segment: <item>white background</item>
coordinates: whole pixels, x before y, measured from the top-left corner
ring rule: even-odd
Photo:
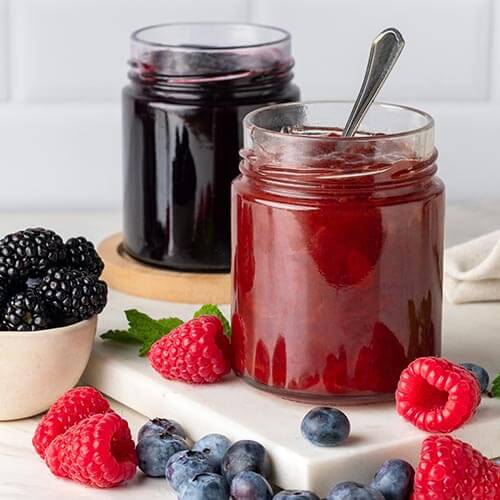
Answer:
[[[206,20],[247,21],[277,25],[291,30],[296,61],[296,80],[302,88],[304,99],[352,98],[360,85],[371,39],[383,28],[394,25],[404,33],[408,44],[401,60],[381,96],[381,100],[415,105],[433,114],[437,123],[437,144],[440,151],[440,172],[448,187],[448,198],[452,200],[499,198],[500,188],[500,28],[500,3],[496,0],[0,0],[0,209],[10,211],[30,209],[115,209],[121,205],[121,148],[120,91],[126,80],[129,35],[133,30],[146,25],[164,22]]]

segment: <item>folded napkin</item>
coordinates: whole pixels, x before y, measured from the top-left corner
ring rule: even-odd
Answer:
[[[445,252],[445,291],[448,300],[453,303],[460,303],[486,301],[500,301],[500,230],[498,230],[449,249]]]

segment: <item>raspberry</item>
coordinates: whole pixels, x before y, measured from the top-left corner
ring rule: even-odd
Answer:
[[[223,326],[220,320],[213,316],[201,316],[180,326],[153,344],[148,357],[153,368],[165,378],[173,380],[178,380],[195,384],[212,383],[219,380],[230,371],[230,344],[223,331]]]
[[[428,432],[450,432],[458,428],[468,421],[474,414],[480,402],[481,398],[478,383],[472,374],[463,368],[444,359],[432,357],[423,357],[415,360],[402,372],[396,393],[396,409],[399,414],[418,428]]]
[[[500,498],[500,467],[487,459],[469,445],[449,436],[431,436],[423,442],[420,457],[420,461],[415,477],[413,500],[446,500],[461,499],[494,500]]]
[[[109,403],[97,390],[92,387],[78,387],[68,391],[54,403],[48,412],[41,420],[35,432],[32,442],[38,454],[44,459],[46,449],[56,437],[63,433],[72,426],[91,415],[98,413],[104,413],[110,411]]]
[[[92,486],[108,489],[134,477],[137,465],[137,460],[134,443],[127,422],[114,412],[109,413],[95,414],[82,420],[54,439],[46,451],[46,462],[51,471],[57,476],[64,477]]]

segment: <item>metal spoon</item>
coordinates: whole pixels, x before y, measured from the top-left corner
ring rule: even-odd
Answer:
[[[368,64],[361,88],[342,134],[345,137],[352,137],[356,132],[360,124],[379,92],[383,84],[392,70],[404,47],[405,42],[400,32],[394,28],[388,28],[383,31],[376,37],[372,43]]]

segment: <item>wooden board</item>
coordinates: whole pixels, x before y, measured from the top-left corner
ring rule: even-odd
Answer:
[[[122,244],[122,235],[118,233],[105,239],[98,247],[98,251],[105,264],[103,278],[111,288],[132,295],[152,299],[182,303],[201,304],[205,303],[226,304],[230,303],[231,293],[231,278],[229,273],[195,273],[179,272],[148,265],[133,258],[124,251]]]

